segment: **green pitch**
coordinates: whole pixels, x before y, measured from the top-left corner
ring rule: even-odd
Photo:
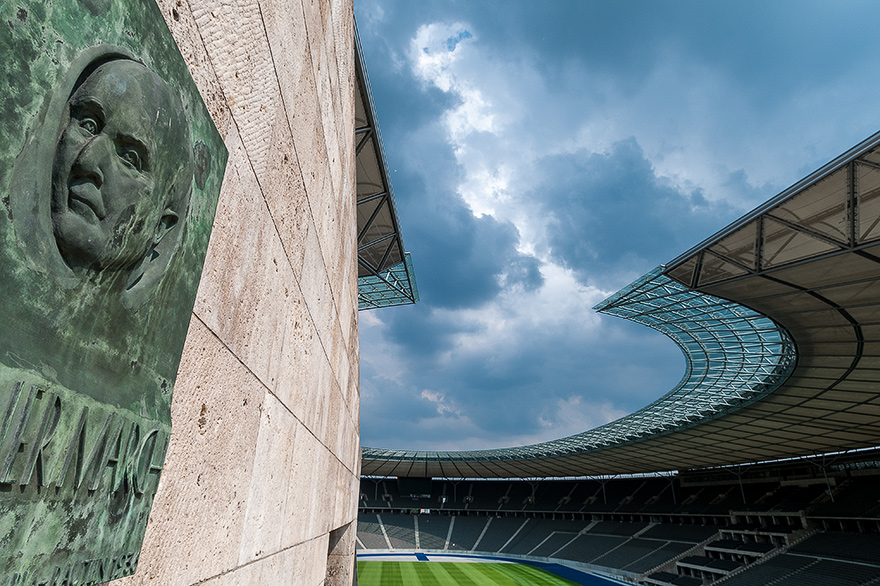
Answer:
[[[572,582],[531,566],[509,563],[398,562],[369,561],[357,562],[358,586],[577,586]]]

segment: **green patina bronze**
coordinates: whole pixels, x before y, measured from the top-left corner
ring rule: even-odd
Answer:
[[[227,153],[157,6],[152,0],[32,0],[0,3],[0,236],[0,586],[96,584],[134,573],[170,435],[171,396],[204,259],[226,161]]]

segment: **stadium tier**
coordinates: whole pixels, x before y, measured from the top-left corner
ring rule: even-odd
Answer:
[[[708,583],[765,584],[774,579],[786,584],[869,584],[880,577],[880,449],[850,454],[687,472],[672,476],[528,481],[419,479],[417,493],[412,493],[413,479],[362,478],[357,543],[360,550],[383,550],[461,552],[561,562],[621,577],[631,582],[659,586]],[[832,575],[840,581],[827,582]]]

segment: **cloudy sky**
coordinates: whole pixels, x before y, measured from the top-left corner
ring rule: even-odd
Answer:
[[[361,312],[361,430],[363,446],[418,449],[474,449],[522,445],[578,433],[631,412],[670,390],[684,373],[684,360],[676,344],[644,327],[592,312],[592,307],[642,274],[672,259],[880,128],[880,51],[876,42],[880,4],[875,2],[521,1],[355,0],[355,10],[407,249],[413,254],[421,301],[413,306]]]

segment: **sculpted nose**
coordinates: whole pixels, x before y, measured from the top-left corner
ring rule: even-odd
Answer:
[[[93,183],[99,188],[102,186],[104,177],[102,167],[102,163],[108,160],[107,155],[110,141],[101,135],[91,138],[82,149],[74,162],[71,172],[71,181],[81,181],[85,180]]]

